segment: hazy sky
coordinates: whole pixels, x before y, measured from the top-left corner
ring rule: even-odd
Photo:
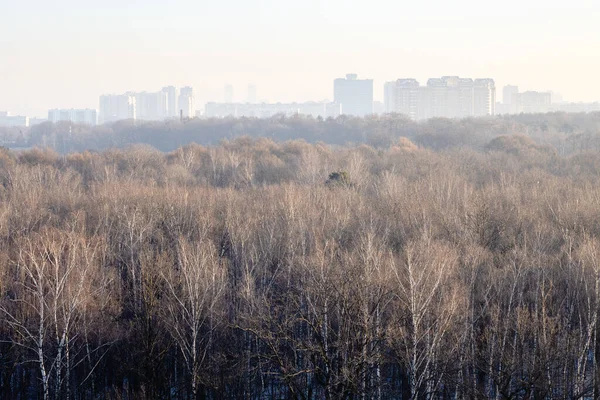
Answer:
[[[99,94],[139,90],[156,91],[167,85],[192,85],[196,89],[198,108],[206,101],[222,101],[224,84],[233,84],[235,100],[245,100],[249,82],[257,86],[258,98],[273,101],[297,101],[332,99],[332,80],[351,72],[374,79],[376,99],[382,100],[383,82],[411,76],[424,84],[427,78],[445,75],[495,78],[500,100],[502,85],[517,84],[524,90],[553,90],[574,101],[600,101],[600,0],[452,0],[326,0],[189,0],[0,0],[0,109],[31,116],[46,116],[48,108],[97,108]]]

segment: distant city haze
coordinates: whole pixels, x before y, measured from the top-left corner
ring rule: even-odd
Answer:
[[[374,100],[383,101],[383,83],[401,78],[412,78],[425,83],[429,77],[450,76],[493,78],[498,89],[507,84],[518,85],[521,91],[556,91],[567,101],[600,101],[600,23],[600,2],[593,0],[508,0],[500,2],[426,0],[409,2],[393,0],[307,0],[303,1],[269,0],[170,1],[144,0],[90,2],[79,0],[0,0],[0,110],[33,117],[47,117],[49,109],[98,109],[99,95],[146,91],[157,92],[168,86],[193,86],[198,110],[205,102],[223,102],[225,85],[233,87],[233,101],[243,102],[250,96],[257,96],[257,101],[281,102],[333,100],[333,80],[351,72],[365,79],[374,79]]]

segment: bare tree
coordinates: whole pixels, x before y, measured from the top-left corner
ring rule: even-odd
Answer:
[[[225,268],[219,260],[213,244],[207,241],[205,236],[198,245],[187,242],[183,239],[179,240],[177,252],[177,266],[167,271],[163,271],[162,275],[165,283],[167,300],[165,304],[165,309],[168,327],[181,352],[190,377],[190,390],[195,399],[200,383],[208,384],[202,371],[211,348],[213,333],[219,321],[217,317],[219,311],[218,307],[225,287]]]
[[[434,241],[425,234],[420,240],[408,243],[395,269],[395,280],[400,307],[396,316],[396,323],[390,327],[390,340],[393,347],[405,366],[412,399],[433,397],[439,391],[443,372],[435,369],[443,366],[443,348],[451,354],[457,350],[453,345],[448,349],[450,342],[446,340],[449,336],[456,313],[459,308],[459,300],[456,287],[452,288],[447,286],[457,262],[457,256],[448,248]]]
[[[86,304],[96,288],[91,274],[97,267],[99,253],[101,249],[100,242],[81,238],[76,231],[63,232],[47,228],[40,233],[24,239],[21,244],[15,273],[19,278],[14,285],[14,296],[9,304],[0,307],[6,321],[20,338],[17,342],[35,356],[35,361],[38,365],[44,398],[71,398],[71,371],[77,361],[72,359],[71,349],[73,340],[77,338],[75,328]]]

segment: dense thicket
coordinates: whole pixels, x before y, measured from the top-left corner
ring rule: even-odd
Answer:
[[[311,143],[322,143],[338,145],[355,144],[366,144],[379,148],[387,148],[401,137],[406,137],[418,145],[438,150],[459,146],[466,146],[481,149],[491,140],[499,135],[520,134],[532,137],[535,141],[551,144],[563,155],[583,149],[600,148],[600,113],[572,114],[557,112],[546,114],[527,114],[457,120],[437,118],[417,123],[402,115],[392,114],[362,118],[343,116],[336,118],[322,119],[303,116],[286,117],[281,115],[266,119],[249,118],[203,119],[194,119],[187,121],[146,122],[121,121],[113,124],[93,127],[62,122],[56,124],[46,123],[26,129],[18,128],[0,128],[0,142],[18,147],[50,147],[61,153],[90,150],[96,151],[138,143],[148,144],[162,151],[171,151],[191,143],[206,145],[218,145],[222,139],[232,140],[244,136],[255,138],[266,137],[278,142],[301,139]]]
[[[460,147],[436,152],[404,138],[376,148],[365,145],[331,148],[325,145],[241,138],[211,148],[191,144],[167,154],[142,146],[96,153],[83,152],[61,156],[47,149],[0,155],[0,398],[7,399],[235,399],[354,399],[491,398],[534,399],[596,398],[600,393],[599,371],[600,253],[600,153],[583,148],[571,150],[569,156],[539,138],[495,135],[475,150]]]

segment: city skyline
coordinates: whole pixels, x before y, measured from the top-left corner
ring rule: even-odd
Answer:
[[[95,96],[96,102],[90,106],[82,103],[63,106],[56,104],[52,104],[46,109],[36,114],[20,112],[23,108],[15,107],[5,107],[0,110],[7,111],[13,115],[24,115],[31,119],[47,118],[49,110],[95,109],[100,111],[102,97],[116,95],[116,93],[127,94],[135,94],[139,104],[140,96],[167,94],[165,98],[156,101],[168,101],[168,114],[162,115],[160,119],[178,117],[180,112],[178,90],[186,88],[193,88],[193,101],[189,110],[197,111],[204,110],[205,104],[222,103],[234,103],[238,104],[249,103],[286,104],[320,102],[335,102],[335,92],[330,79],[328,87],[329,93],[324,97],[300,98],[289,98],[284,100],[257,98],[258,85],[251,83],[246,83],[236,90],[235,85],[229,84],[221,85],[221,94],[203,101],[198,101],[198,98],[207,98],[192,85],[170,86],[160,86],[156,88],[144,88],[140,90],[134,90],[127,88],[119,92],[112,92],[104,91]],[[566,103],[591,103],[600,102],[600,92],[597,99],[589,101],[575,99],[563,98],[562,93],[555,92],[552,88],[545,87],[539,88],[534,88],[514,82],[510,82],[505,85],[499,85],[495,78],[491,78],[496,84],[497,92],[495,96],[495,103],[504,103],[505,88],[516,88],[524,92],[552,93]],[[387,85],[401,81],[414,81],[418,86],[420,81],[426,84],[431,78],[419,79],[402,77],[383,82],[378,82],[367,75],[365,79],[373,81],[373,93],[379,93],[379,96],[373,96],[373,102],[386,103],[386,90]],[[194,113],[185,112],[185,116],[193,117]],[[457,75],[443,75],[443,77],[454,77]],[[348,74],[339,74],[339,76],[358,74],[352,73]],[[160,118],[145,118],[143,119],[156,120]],[[249,96],[250,91],[254,91],[253,95]],[[385,112],[391,112],[385,107]],[[336,76],[333,80],[341,79]],[[252,97],[256,101],[250,101]],[[234,93],[238,93],[237,98]]]
[[[435,117],[452,118],[450,119],[526,113],[543,113],[556,111],[579,112],[600,111],[600,102],[565,102],[561,94],[551,91],[521,91],[518,85],[506,85],[500,90],[492,78],[469,78],[454,76],[430,77],[423,86],[415,78],[401,78],[383,83],[383,101],[373,98],[373,79],[358,79],[358,74],[349,73],[343,78],[334,78],[333,83],[333,101],[323,100],[280,102],[269,102],[256,99],[257,87],[253,84],[248,84],[245,102],[235,99],[233,85],[224,85],[224,102],[210,101],[202,105],[196,104],[196,92],[192,86],[177,87],[173,86],[162,87],[159,91],[127,91],[121,94],[100,94],[97,108],[53,108],[48,110],[47,119],[24,115],[16,115],[9,110],[0,110],[0,126],[31,126],[47,121],[54,122],[67,121],[92,125],[116,122],[120,120],[159,121],[182,118],[222,118],[227,116],[268,118],[280,113],[289,116],[297,114],[326,118],[344,115],[364,117],[373,114],[396,113],[403,114],[414,120],[424,120]]]
[[[600,55],[593,51],[600,43],[596,21],[600,18],[600,4],[587,0],[575,0],[570,2],[531,0],[527,2],[508,0],[500,8],[470,0],[447,3],[437,0],[413,4],[407,13],[402,2],[374,0],[367,6],[355,0],[308,1],[301,3],[269,0],[255,1],[229,0],[207,4],[180,0],[166,4],[156,0],[126,4],[112,0],[100,3],[60,0],[51,3],[38,0],[2,2],[0,9],[0,108],[34,116],[44,116],[49,108],[94,108],[100,93],[139,91],[168,84],[193,86],[197,92],[196,104],[221,100],[225,83],[233,85],[241,96],[249,82],[259,87],[260,98],[283,102],[331,99],[330,79],[350,71],[375,81],[374,98],[383,98],[383,83],[404,75],[425,82],[429,76],[493,76],[498,87],[517,83],[524,91],[553,89],[572,101],[599,101],[600,83],[595,77],[600,65]]]

